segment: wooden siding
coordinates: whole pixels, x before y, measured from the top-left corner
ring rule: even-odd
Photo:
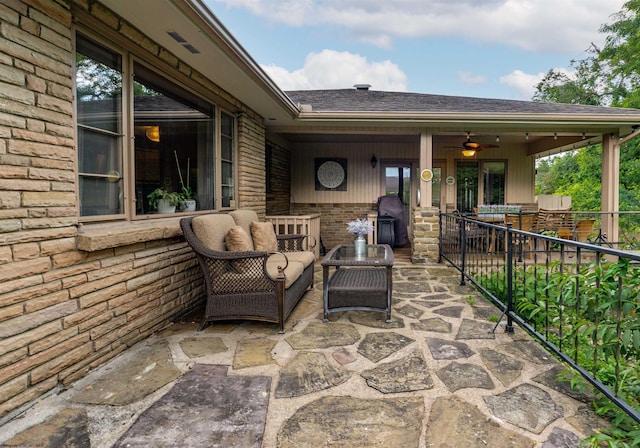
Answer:
[[[418,159],[419,155],[415,146],[407,143],[306,143],[292,146],[292,162],[291,179],[292,203],[375,203],[381,192],[381,161],[385,159]],[[347,178],[347,191],[315,191],[315,168],[314,161],[315,157],[342,157],[348,159]],[[371,167],[370,160],[374,154],[379,161],[375,169]]]
[[[375,203],[382,192],[380,165],[386,160],[412,160],[417,162],[419,158],[419,145],[409,143],[374,143],[307,142],[291,145],[291,204],[316,203],[320,204],[333,203]],[[482,151],[478,153],[474,160],[503,160],[507,162],[506,203],[530,203],[535,201],[534,191],[535,163],[533,156],[524,156],[524,149],[512,144],[504,144],[499,148]],[[343,157],[348,159],[347,180],[347,191],[315,191],[315,168],[314,161],[315,157]],[[462,158],[459,150],[440,148],[435,148],[433,157],[434,161],[445,162],[446,167],[442,179],[455,174],[456,161]],[[442,205],[456,202],[456,186],[443,184],[445,191],[445,200]],[[379,163],[374,170],[369,162],[374,153]]]

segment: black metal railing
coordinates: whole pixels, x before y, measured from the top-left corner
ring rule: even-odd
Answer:
[[[480,221],[475,215],[440,213],[440,261],[447,261],[460,271],[462,285],[469,281],[503,312],[494,330],[506,316],[505,332],[513,332],[515,322],[537,339],[549,350],[574,369],[592,385],[638,423],[640,423],[640,401],[638,394],[640,343],[640,255],[604,245],[559,238],[555,236],[519,230],[509,223]],[[636,383],[630,384],[628,378],[633,378]]]

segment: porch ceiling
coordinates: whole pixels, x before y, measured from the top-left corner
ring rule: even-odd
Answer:
[[[502,133],[498,131],[489,134],[485,133],[470,133],[471,140],[483,144],[514,145],[525,149],[527,155],[544,155],[556,153],[601,142],[602,134],[586,133],[583,139],[582,133],[571,132],[560,133],[546,132],[512,132]],[[345,133],[336,129],[320,133],[310,131],[297,133],[293,132],[275,133],[292,143],[340,143],[344,144],[355,143],[404,143],[415,144],[417,148],[420,143],[420,130],[408,130],[403,133],[399,130],[392,130],[388,132],[376,131],[366,133],[355,131]],[[441,132],[433,135],[433,144],[435,149],[441,149],[445,147],[458,146],[462,147],[462,143],[466,140],[466,132]],[[499,142],[496,141],[499,136]]]

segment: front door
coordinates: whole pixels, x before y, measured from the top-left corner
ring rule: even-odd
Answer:
[[[404,207],[404,211],[405,223],[411,223],[409,214],[411,205],[412,184],[411,167],[410,162],[402,163],[382,163],[382,171],[384,178],[382,184],[384,188],[383,195],[395,195],[399,197]]]

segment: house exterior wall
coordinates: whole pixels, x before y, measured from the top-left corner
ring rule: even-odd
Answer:
[[[376,211],[377,199],[383,192],[381,166],[386,161],[413,161],[417,171],[419,160],[419,142],[417,136],[415,144],[404,139],[394,142],[339,142],[339,137],[333,142],[296,142],[291,145],[291,212],[295,214],[321,213],[321,236],[327,249],[349,241],[351,237],[346,231],[346,223],[357,217],[365,217],[368,213]],[[506,203],[530,203],[535,201],[534,190],[534,157],[522,157],[523,148],[514,145],[504,144],[499,148],[478,153],[475,160],[501,160],[507,163],[506,186]],[[421,207],[412,202],[413,218],[410,224],[413,238],[413,260],[437,260],[438,227],[437,210]],[[315,157],[338,157],[347,159],[347,191],[315,191]],[[456,161],[461,159],[460,150],[445,148],[443,143],[434,149],[433,159],[445,169],[441,177],[455,176]],[[440,184],[445,191],[445,199],[442,203],[443,212],[447,203],[456,203],[456,186]],[[370,160],[374,153],[378,161],[376,168],[371,167]],[[417,189],[418,180],[413,180],[411,189]],[[450,145],[460,144],[458,140],[451,140]],[[411,200],[415,201],[415,195],[412,191]]]
[[[287,215],[291,213],[290,208],[290,202],[291,192],[290,187],[291,183],[290,172],[290,151],[278,144],[270,141],[268,145],[270,152],[268,156],[268,165],[269,177],[266,194],[267,208],[267,215]]]
[[[76,149],[73,116],[73,22],[82,21],[74,17],[77,8],[145,54],[151,54],[211,92],[216,92],[241,113],[237,120],[238,174],[238,206],[252,208],[265,215],[264,134],[262,118],[96,2],[14,0],[0,3],[0,228],[0,419],[38,399],[41,395],[77,379],[140,340],[167,325],[178,315],[194,308],[204,295],[204,285],[193,253],[181,236],[178,217],[142,221],[87,224],[78,224]]]

